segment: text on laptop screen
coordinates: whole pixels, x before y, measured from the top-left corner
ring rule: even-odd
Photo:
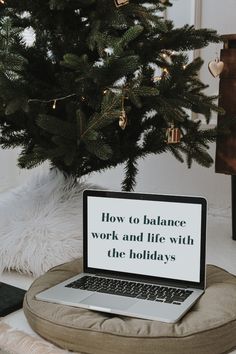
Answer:
[[[93,268],[121,272],[189,281],[196,282],[200,282],[200,260],[201,238],[201,222],[202,208],[201,204],[151,200],[142,200],[88,196],[87,218],[87,244],[88,248],[87,255],[88,267]]]

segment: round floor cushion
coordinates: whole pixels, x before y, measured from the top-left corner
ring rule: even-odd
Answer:
[[[139,319],[91,311],[84,309],[39,301],[34,298],[37,293],[81,272],[82,268],[82,259],[55,267],[39,278],[34,282],[24,298],[24,312],[32,328],[40,335],[51,342],[63,348],[77,352],[95,354],[220,354],[229,352],[236,347],[236,277],[222,269],[211,265],[207,265],[207,285],[206,292],[189,312],[177,324],[169,324],[156,321]]]

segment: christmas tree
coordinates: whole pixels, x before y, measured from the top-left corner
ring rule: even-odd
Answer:
[[[218,42],[219,38],[214,30],[198,29],[188,25],[176,29],[171,21],[165,20],[163,13],[171,3],[167,0],[45,0],[41,1],[29,0],[0,0],[0,118],[1,134],[0,143],[3,148],[22,147],[18,162],[21,168],[31,168],[47,160],[66,174],[80,177],[95,171],[99,171],[125,163],[125,176],[122,186],[124,190],[132,190],[135,185],[138,159],[143,158],[150,154],[170,152],[182,163],[186,159],[189,168],[193,161],[207,167],[211,165],[212,159],[207,151],[208,145],[215,137],[215,129],[202,130],[200,121],[192,121],[191,112],[201,113],[209,123],[212,111],[219,110],[214,102],[216,97],[209,97],[203,92],[206,87],[198,78],[198,73],[203,63],[200,57],[188,62],[187,51],[207,46],[211,42]],[[31,31],[33,40],[30,46],[24,39],[24,31]]]

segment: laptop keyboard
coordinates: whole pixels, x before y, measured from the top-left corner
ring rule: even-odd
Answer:
[[[132,297],[142,299],[153,301],[168,303],[172,303],[176,305],[181,305],[190,295],[193,291],[181,289],[163,286],[159,286],[145,283],[133,282],[121,280],[102,277],[85,276],[67,285],[65,287],[78,289],[111,294],[115,295]]]

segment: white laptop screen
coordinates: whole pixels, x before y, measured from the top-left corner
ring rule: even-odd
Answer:
[[[181,202],[169,200],[143,200],[98,196],[87,196],[87,266],[91,268],[149,276],[195,282],[200,282],[202,207],[202,203]]]

